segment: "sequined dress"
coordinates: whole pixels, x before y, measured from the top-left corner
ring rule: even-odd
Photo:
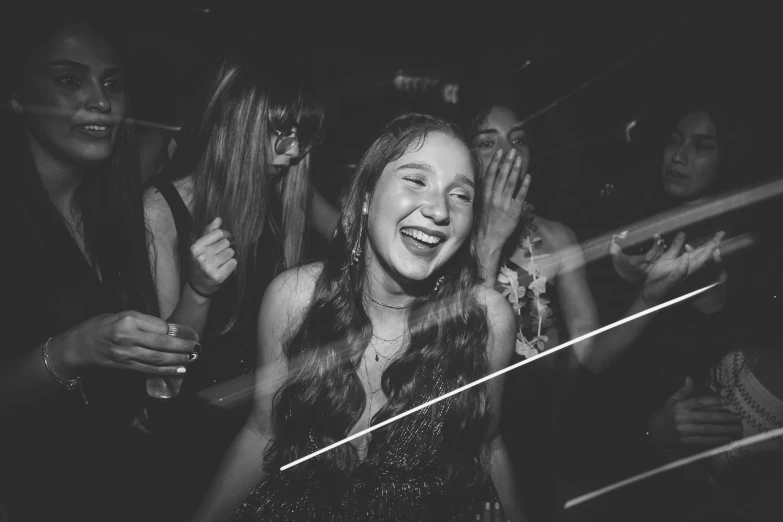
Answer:
[[[445,467],[441,461],[444,454],[444,420],[454,398],[449,398],[396,421],[400,424],[384,448],[379,448],[371,441],[364,461],[348,474],[339,476],[324,471],[316,458],[286,470],[269,475],[249,496],[233,518],[232,522],[267,521],[361,521],[365,522],[396,521],[430,522],[434,521],[473,520],[480,503],[488,498],[476,489],[447,491],[444,485]],[[422,397],[417,404],[421,404],[430,399]],[[438,389],[445,391],[441,383]],[[377,431],[389,428],[389,424]],[[319,449],[313,445],[312,451]]]

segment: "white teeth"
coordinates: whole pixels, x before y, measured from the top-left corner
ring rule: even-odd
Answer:
[[[404,234],[426,243],[434,245],[439,243],[441,240],[440,238],[426,234],[418,230],[412,229],[405,229],[401,231]]]
[[[103,126],[92,125],[89,125],[85,126],[85,129],[90,130],[99,131],[103,131],[107,130],[107,127]]]

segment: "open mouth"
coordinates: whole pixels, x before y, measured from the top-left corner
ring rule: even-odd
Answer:
[[[75,126],[75,129],[80,133],[94,139],[106,139],[110,137],[113,129],[113,125],[87,124]]]
[[[426,247],[434,247],[443,242],[445,238],[428,234],[420,230],[412,228],[405,228],[401,230],[401,234],[406,238],[408,238],[417,244]]]

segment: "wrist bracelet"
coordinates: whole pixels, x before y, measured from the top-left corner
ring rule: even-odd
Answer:
[[[193,285],[189,279],[188,279],[187,283],[193,292],[205,299],[211,299],[217,292],[217,291],[210,294],[207,294],[200,291]]]
[[[64,387],[69,391],[71,391],[78,387],[81,393],[85,404],[89,404],[79,377],[71,380],[66,379],[59,375],[51,363],[51,356],[49,346],[53,337],[49,337],[43,345],[42,349],[44,362],[48,372],[53,379],[59,384]]]

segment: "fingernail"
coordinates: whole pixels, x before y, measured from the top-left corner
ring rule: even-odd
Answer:
[[[481,518],[480,514],[476,514],[476,515],[475,519],[478,520],[482,519]]]
[[[521,157],[517,157],[515,160],[515,164],[517,167],[521,165],[522,159]]]
[[[188,356],[189,363],[194,361],[198,358],[198,354],[194,353],[190,354]]]
[[[500,506],[499,502],[495,502],[495,508],[496,510],[500,510]]]
[[[187,371],[185,367],[180,367],[175,371],[179,374],[183,374]]]
[[[486,502],[485,506],[485,510],[489,511],[491,509],[491,505],[490,502]]]
[[[193,349],[194,353],[200,353],[202,350],[202,346],[200,343],[196,343],[193,345]]]
[[[516,155],[516,149],[514,149],[512,148],[509,152],[508,156],[507,157],[509,160],[515,157]]]
[[[498,149],[495,154],[496,157],[499,158],[503,155],[503,151],[502,149]]]

